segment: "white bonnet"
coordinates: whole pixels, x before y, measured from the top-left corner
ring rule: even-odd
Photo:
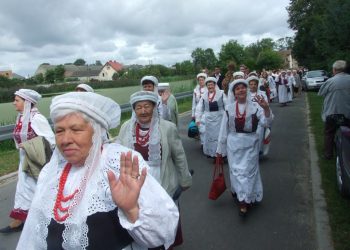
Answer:
[[[232,90],[234,90],[237,85],[242,83],[243,84],[247,87],[248,85],[246,80],[242,79],[236,79],[238,80],[234,80],[230,85],[232,84]]]
[[[85,114],[96,121],[100,124],[106,129],[116,128],[120,124],[120,120],[121,112],[119,105],[113,100],[109,98],[96,93],[88,92],[70,92],[65,94],[57,96],[53,98],[50,107],[50,115],[53,122],[55,119],[54,114],[59,115],[59,110],[71,109]]]
[[[152,76],[145,76],[143,77],[142,77],[141,81],[141,85],[143,85],[145,81],[149,81],[151,82],[156,86],[158,86],[158,79],[156,77]]]
[[[233,77],[239,76],[244,77],[244,73],[240,71],[235,72],[233,73]]]
[[[169,83],[159,83],[158,86],[158,90],[162,90],[169,89],[170,86]]]
[[[205,78],[206,79],[207,78],[207,74],[205,73],[201,73],[197,74],[196,80],[197,79],[201,77]]]
[[[38,104],[37,103],[41,98],[42,96],[37,92],[33,90],[29,89],[20,89],[14,93],[15,95],[19,96],[24,99],[34,104]]]
[[[258,76],[258,75],[256,71],[253,71],[249,73],[248,76],[248,77],[253,76]]]
[[[205,81],[205,84],[209,84],[207,83],[212,82],[215,84],[217,83],[217,79],[214,77],[207,77]]]
[[[150,101],[156,104],[157,104],[158,100],[158,95],[156,93],[149,91],[138,91],[130,96],[130,104],[133,106],[136,102],[143,101]]]
[[[253,80],[257,82],[258,84],[259,82],[259,78],[253,75],[254,76],[251,76],[246,79],[247,83],[248,83]]]
[[[94,89],[90,86],[87,84],[81,83],[83,84],[80,84],[76,86],[76,90],[79,89],[79,88],[84,90],[88,92],[94,92]]]

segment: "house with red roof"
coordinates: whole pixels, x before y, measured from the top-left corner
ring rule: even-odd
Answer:
[[[112,80],[113,75],[116,73],[117,73],[123,69],[123,65],[120,63],[119,62],[110,60],[111,61],[106,62],[104,66],[102,68],[99,74],[99,80],[102,81]]]

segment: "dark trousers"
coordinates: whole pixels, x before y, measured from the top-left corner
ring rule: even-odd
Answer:
[[[333,157],[334,152],[335,148],[335,142],[334,142],[336,131],[338,127],[336,122],[334,120],[330,119],[326,119],[324,130],[324,157],[329,159]]]

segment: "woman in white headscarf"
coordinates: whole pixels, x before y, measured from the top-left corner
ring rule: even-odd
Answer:
[[[256,132],[258,125],[267,126],[272,122],[273,116],[268,104],[262,96],[257,95],[253,103],[248,96],[248,85],[245,79],[237,79],[230,85],[228,101],[226,114],[224,116],[221,123],[217,150],[218,156],[227,155],[230,173],[231,189],[232,194],[237,197],[240,204],[239,209],[239,214],[243,216],[247,213],[248,206],[253,203],[261,201],[263,196],[263,189],[259,169],[259,137]]]
[[[106,131],[119,125],[121,112],[119,105],[109,98],[90,92],[72,92],[53,98],[50,108],[50,115],[55,127],[56,141],[57,146],[49,163],[44,167],[39,176],[37,188],[17,249],[129,249],[145,249],[164,245],[166,249],[174,240],[178,219],[178,209],[172,200],[152,176],[147,174],[148,166],[139,153],[115,143],[108,143]]]
[[[216,77],[208,77],[205,81],[208,90],[206,94],[203,95],[197,105],[195,114],[196,118],[196,122],[199,127],[202,120],[202,116],[204,115],[206,130],[205,128],[204,138],[203,151],[206,156],[215,158],[219,133],[218,127],[220,126],[221,122],[224,112],[225,108],[224,91],[219,89],[216,83]]]
[[[279,102],[282,106],[286,106],[289,101],[288,94],[290,90],[290,88],[288,78],[286,75],[286,71],[282,71],[280,75],[278,77],[276,81],[277,83],[278,81],[278,96]]]
[[[249,96],[252,102],[253,100],[253,103],[257,95],[258,96],[262,96],[267,103],[269,102],[268,98],[265,91],[260,91],[262,90],[258,89],[259,83],[259,78],[255,76],[251,76],[246,79],[249,87]],[[263,152],[264,141],[265,129],[267,129],[259,124],[256,132],[259,136],[259,154],[261,155]]]
[[[42,96],[34,90],[26,89],[21,89],[15,92],[15,97],[13,103],[18,114],[15,127],[13,133],[14,140],[19,151],[19,156],[18,179],[13,210],[11,211],[10,216],[13,219],[10,225],[0,230],[1,233],[9,233],[19,231],[23,228],[24,221],[25,221],[33,198],[36,186],[36,181],[34,177],[23,171],[23,160],[24,162],[26,152],[23,146],[26,142],[39,136],[43,137],[48,141],[52,148],[54,147],[54,135],[48,121],[44,116],[40,114],[38,110],[35,106]]]
[[[198,104],[201,97],[207,93],[207,89],[205,83],[205,79],[207,78],[207,74],[203,73],[199,73],[196,78],[198,83],[193,92],[192,105],[192,119],[194,122],[196,118],[195,117],[196,108]],[[200,126],[198,127],[200,135],[200,138],[202,146],[203,146],[204,141],[205,125],[205,117],[203,114]]]
[[[189,171],[185,152],[177,128],[172,122],[160,119],[155,107],[157,99],[157,95],[148,91],[139,91],[130,96],[130,103],[133,108],[133,113],[132,118],[124,123],[121,128],[118,138],[121,144],[137,151],[142,155],[150,167],[149,172],[174,199],[178,199],[173,195],[180,189],[183,191],[188,189],[192,184],[192,178]],[[179,226],[176,240],[174,246],[182,243],[182,234]]]

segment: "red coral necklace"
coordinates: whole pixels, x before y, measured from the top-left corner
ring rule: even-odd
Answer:
[[[136,129],[135,127],[136,133],[136,143],[142,146],[144,146],[149,142],[150,134],[150,128],[147,132],[143,137],[140,133],[141,128],[139,124],[140,123],[136,123]]]
[[[239,108],[238,101],[236,101],[236,119],[241,120],[245,120],[246,116],[246,106],[244,112],[242,115],[239,111]]]
[[[70,215],[68,211],[69,207],[70,206],[64,207],[63,208],[62,203],[65,203],[73,199],[76,194],[79,190],[77,188],[71,195],[65,196],[63,194],[64,189],[67,179],[67,178],[72,166],[69,162],[65,166],[60,178],[59,183],[59,187],[53,211],[54,213],[55,220],[59,222],[65,221],[69,216]],[[63,214],[62,216],[59,214]]]

